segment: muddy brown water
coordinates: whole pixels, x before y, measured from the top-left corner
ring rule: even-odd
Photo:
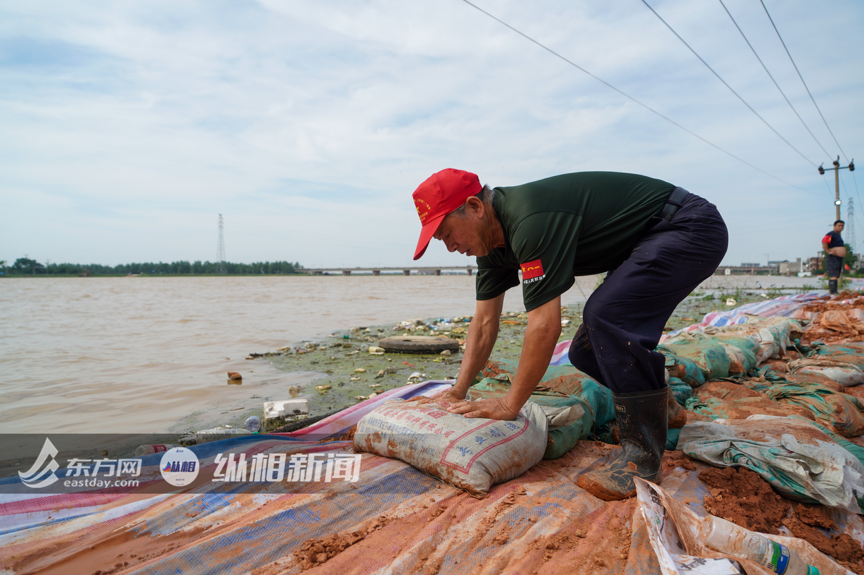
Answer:
[[[0,368],[4,374],[0,388],[0,432],[116,432],[143,433],[200,428],[230,418],[231,413],[259,409],[267,399],[285,399],[290,385],[308,386],[320,375],[312,372],[284,372],[261,360],[247,361],[245,355],[325,337],[331,332],[357,326],[393,323],[408,319],[470,315],[474,308],[474,278],[463,275],[435,276],[318,277],[14,278],[0,280]],[[724,289],[770,287],[796,287],[815,283],[813,279],[751,277],[711,277],[703,287]],[[583,277],[561,298],[564,305],[584,301],[598,282],[597,276]],[[523,311],[519,290],[508,291],[504,310]],[[227,371],[242,373],[242,385],[227,385]]]

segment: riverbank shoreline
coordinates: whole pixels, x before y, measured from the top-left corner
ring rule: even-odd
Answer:
[[[0,362],[5,378],[0,390],[0,430],[10,433],[182,433],[235,422],[247,413],[262,415],[264,401],[288,399],[291,386],[306,392],[321,384],[345,384],[329,396],[312,395],[313,416],[355,403],[355,397],[369,395],[389,385],[403,385],[415,370],[430,377],[455,376],[457,355],[440,362],[414,362],[405,357],[388,362],[406,370],[375,380],[382,366],[360,362],[361,354],[345,355],[372,341],[360,340],[350,327],[371,326],[376,330],[366,338],[397,334],[391,328],[400,321],[421,318],[427,321],[474,313],[475,281],[468,276],[355,276],[332,277],[256,276],[200,278],[174,277],[151,282],[101,278],[81,282],[66,277],[6,282],[0,293],[0,322],[15,328],[15,338],[0,339]],[[762,298],[819,287],[811,278],[712,276],[692,296],[725,298],[677,315],[699,321],[711,306],[724,310],[726,296],[744,302],[737,294],[750,291]],[[356,347],[325,356],[322,352],[246,360],[247,355],[303,347],[305,342],[333,342],[330,333],[358,339]],[[561,299],[563,307],[583,305],[603,279],[598,276],[579,277]],[[509,326],[494,354],[510,359],[518,358],[523,327]],[[517,314],[524,312],[520,290],[508,290],[502,309]],[[562,336],[569,339],[581,320],[575,314]],[[356,388],[364,373],[351,374],[348,369],[367,368],[365,388]],[[229,371],[242,373],[242,384],[227,378]]]
[[[279,351],[268,351],[250,361],[250,365],[264,361],[282,372],[310,374],[308,383],[278,397],[270,395],[265,402],[301,398],[308,400],[309,414],[279,421],[279,425],[301,422],[347,408],[376,394],[412,383],[411,375],[418,374],[421,380],[456,380],[462,359],[461,351],[450,355],[391,353],[371,355],[367,348],[377,345],[378,339],[400,335],[446,335],[464,341],[469,322],[455,322],[456,330],[434,330],[436,323],[453,317],[440,317],[407,319],[396,325],[385,324],[351,327],[332,333],[328,337],[308,340],[303,344]],[[705,314],[783,295],[779,292],[800,293],[799,288],[787,288],[743,290],[739,288],[733,291],[713,290],[698,291],[684,300],[672,314],[664,331],[674,331],[701,321]],[[510,311],[502,313],[499,335],[489,359],[519,361],[528,314]],[[570,322],[562,331],[559,342],[572,339],[581,322],[584,302],[562,306],[562,318]],[[240,428],[245,419],[253,415],[263,419],[263,408],[239,411],[221,424]],[[414,324],[412,331],[408,331],[405,324]]]

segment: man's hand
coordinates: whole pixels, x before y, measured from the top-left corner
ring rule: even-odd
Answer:
[[[515,412],[509,407],[503,398],[497,398],[475,401],[460,401],[451,405],[447,411],[451,413],[461,414],[468,418],[483,418],[501,420],[512,420],[516,418],[518,414],[518,410]]]

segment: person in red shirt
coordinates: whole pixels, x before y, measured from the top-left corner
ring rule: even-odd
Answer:
[[[844,230],[845,224],[843,220],[834,221],[833,230],[824,236],[822,240],[822,245],[823,249],[827,254],[825,261],[826,267],[826,274],[829,278],[829,293],[833,295],[838,293],[838,282],[842,273],[843,263],[843,259],[846,254],[846,250],[844,242],[840,234]]]

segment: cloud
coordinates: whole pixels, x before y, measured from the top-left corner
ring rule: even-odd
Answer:
[[[733,231],[727,261],[734,263],[770,251],[782,258],[810,256],[833,217],[832,193],[821,176],[757,119],[642,4],[488,1],[477,4],[704,138],[807,192],[785,185],[718,152],[468,6],[455,0],[415,3],[386,0],[328,2],[263,0],[249,3],[28,3],[4,6],[0,15],[0,196],[12,225],[0,227],[1,257],[116,263],[137,260],[214,259],[217,213],[225,215],[228,259],[243,261],[286,259],[310,266],[409,265],[419,228],[409,195],[426,176],[448,165],[473,170],[492,185],[513,185],[559,173],[584,170],[612,170],[642,173],[677,183],[716,202]],[[862,124],[856,105],[862,95],[859,28],[864,10],[854,2],[840,3],[847,18],[817,13],[805,2],[767,4],[843,148],[852,156],[862,143]],[[719,4],[682,4],[657,0],[650,4],[770,123],[816,164],[828,160],[776,91]],[[812,130],[833,155],[837,151],[759,5],[729,0],[728,7]],[[465,259],[433,243],[423,262],[463,266]],[[858,199],[854,179],[843,173],[847,193]]]

